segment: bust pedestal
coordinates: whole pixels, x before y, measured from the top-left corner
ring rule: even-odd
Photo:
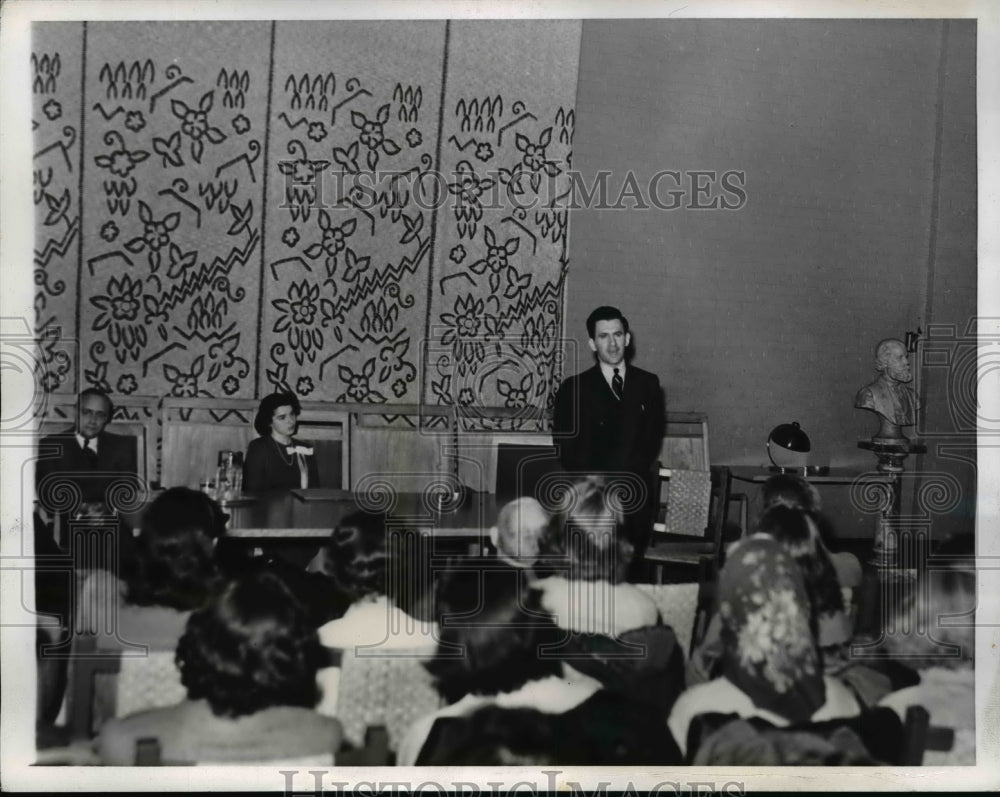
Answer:
[[[879,519],[872,554],[871,563],[881,568],[891,567],[895,565],[898,545],[897,536],[893,531],[899,514],[900,502],[900,475],[905,471],[903,460],[911,453],[917,454],[926,453],[926,446],[903,438],[890,438],[874,437],[869,440],[858,441],[858,447],[872,452],[877,460],[877,471],[891,475],[891,479],[884,487],[886,494]]]

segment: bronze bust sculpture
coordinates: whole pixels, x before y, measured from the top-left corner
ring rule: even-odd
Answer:
[[[912,374],[907,350],[903,342],[897,339],[890,338],[880,341],[876,348],[875,367],[878,374],[875,380],[860,390],[856,398],[855,407],[869,410],[878,414],[882,423],[872,441],[906,441],[900,427],[915,424],[918,405],[913,389],[908,383],[912,381]]]

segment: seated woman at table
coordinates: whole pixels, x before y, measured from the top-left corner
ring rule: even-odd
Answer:
[[[142,712],[104,724],[98,742],[99,755],[105,764],[133,765],[137,739],[157,738],[164,763],[258,763],[277,760],[329,766],[342,738],[338,720],[320,715],[313,710],[319,696],[315,675],[322,655],[315,631],[309,627],[301,607],[277,576],[261,571],[229,583],[218,597],[191,616],[177,648],[176,658],[188,698],[177,705]]]
[[[316,487],[319,483],[316,460],[311,446],[295,437],[301,406],[295,393],[275,393],[267,396],[262,400],[254,420],[254,427],[260,437],[250,442],[243,463],[243,489],[248,493],[299,488]]]
[[[686,749],[689,725],[697,714],[717,712],[738,714],[741,718],[760,717],[779,727],[798,723],[855,716],[860,713],[860,706],[845,684],[823,673],[819,653],[811,627],[808,597],[801,570],[777,541],[764,535],[753,535],[731,553],[718,579],[718,600],[723,650],[720,677],[688,688],[675,702],[667,723],[681,751]]]

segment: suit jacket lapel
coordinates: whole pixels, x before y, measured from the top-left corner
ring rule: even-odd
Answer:
[[[595,394],[600,396],[603,401],[618,401],[605,378],[599,364],[595,364],[587,373],[591,382],[591,389]]]

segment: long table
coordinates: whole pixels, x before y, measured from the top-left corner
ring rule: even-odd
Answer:
[[[468,492],[455,499],[450,494],[442,501],[437,500],[437,496],[424,493],[386,493],[356,494],[345,491],[317,489],[257,495],[235,502],[222,504],[223,510],[230,515],[227,537],[243,539],[306,539],[327,538],[335,526],[351,513],[360,509],[386,512],[389,529],[412,530],[424,536],[445,539],[462,539],[472,542],[483,537],[496,521],[497,509],[496,495]]]

